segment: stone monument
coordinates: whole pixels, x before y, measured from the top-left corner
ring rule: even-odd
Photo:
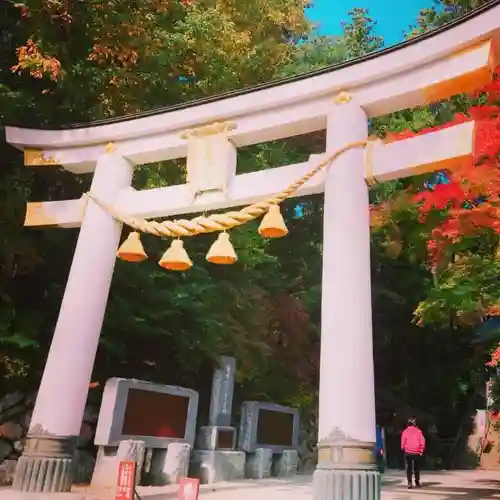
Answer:
[[[268,477],[273,474],[279,477],[284,477],[296,474],[298,463],[298,437],[300,421],[298,409],[294,408],[256,401],[246,401],[242,406],[238,444],[238,448],[248,453],[246,468],[247,477],[257,479]]]
[[[99,447],[96,465],[92,480],[92,488],[108,488],[115,484],[118,461],[123,460],[125,443],[135,450],[125,454],[138,463],[138,485],[146,448],[152,451],[148,472],[152,483],[157,485],[177,483],[182,475],[187,477],[190,451],[194,442],[199,395],[195,390],[130,379],[111,378],[107,381],[104,391],[94,443]]]
[[[233,399],[236,362],[234,358],[224,356],[219,358],[219,364],[214,371],[209,418],[209,425],[200,428],[196,442],[196,447],[192,455],[192,469],[194,474],[199,477],[202,483],[211,483],[243,478],[245,470],[245,453],[241,451],[236,451],[236,429],[231,426],[232,404]]]

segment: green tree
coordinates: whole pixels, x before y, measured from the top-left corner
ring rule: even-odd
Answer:
[[[411,26],[407,36],[410,38],[417,36],[431,30],[442,26],[466,14],[472,10],[486,4],[489,0],[434,0],[434,6],[426,9],[422,9],[416,21],[415,25]]]
[[[359,8],[355,8],[348,13],[353,20],[349,23],[343,23],[343,33],[342,42],[346,50],[349,58],[353,58],[360,57],[368,53],[381,49],[384,45],[383,39],[374,34],[376,23],[368,14],[368,10]]]
[[[1,124],[17,122],[26,125],[45,126],[84,121],[156,107],[269,80],[290,59],[297,47],[291,42],[309,31],[301,2],[181,2],[161,0],[139,4],[130,1],[61,3],[53,0],[31,0],[22,5],[4,1],[0,6],[0,30],[6,43],[0,44],[0,94]],[[181,277],[165,276],[152,266],[133,269],[118,265],[96,369],[98,379],[111,373],[105,367],[120,369],[142,349],[141,360],[128,363],[127,374],[139,365],[145,376],[158,375],[158,365],[165,371],[157,346],[163,336],[168,342],[164,356],[177,362],[169,363],[166,378],[180,372],[187,380],[204,358],[251,343],[262,346],[267,317],[255,314],[269,293],[259,288],[262,271],[256,270],[249,279],[232,272],[217,279],[202,267],[190,275],[188,284]],[[4,241],[0,255],[0,318],[0,346],[5,347],[6,371],[16,368],[9,360],[21,360],[25,377],[4,379],[5,388],[20,383],[36,384],[50,341],[74,247],[76,231],[30,231],[21,227],[26,201],[79,197],[88,187],[88,178],[70,175],[55,169],[39,171],[22,167],[22,158],[12,147],[1,144],[3,163],[0,174],[1,218]],[[134,180],[139,187],[182,182],[184,172],[176,163],[142,168]],[[263,250],[263,245],[249,229],[236,236],[248,250],[241,258],[250,275],[258,262],[266,269],[270,261]],[[209,241],[192,242],[202,261]],[[123,337],[135,331],[135,342],[123,345]],[[138,332],[147,332],[152,339],[147,343]],[[228,315],[226,299],[235,304]],[[145,290],[147,296],[133,292]]]

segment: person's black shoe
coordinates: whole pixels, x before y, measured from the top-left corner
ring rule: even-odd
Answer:
[[[416,483],[415,486],[416,488],[420,488],[421,486],[420,482]]]
[[[412,484],[409,484],[408,487],[408,489],[412,489],[413,488]]]

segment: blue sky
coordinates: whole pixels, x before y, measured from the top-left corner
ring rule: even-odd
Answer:
[[[324,35],[336,35],[342,33],[341,21],[349,21],[348,12],[354,7],[368,8],[370,17],[377,21],[377,35],[384,37],[386,47],[403,40],[403,33],[415,20],[421,8],[427,8],[433,6],[433,0],[313,0],[313,7],[306,10],[309,17],[314,23],[318,23],[318,33]]]

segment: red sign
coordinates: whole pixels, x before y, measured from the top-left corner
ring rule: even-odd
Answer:
[[[115,500],[133,500],[134,495],[135,483],[136,463],[133,461],[120,461],[118,469],[118,475],[116,491],[115,496]]]
[[[198,500],[200,480],[197,479],[185,477],[180,479],[180,485],[178,495],[178,500]]]

